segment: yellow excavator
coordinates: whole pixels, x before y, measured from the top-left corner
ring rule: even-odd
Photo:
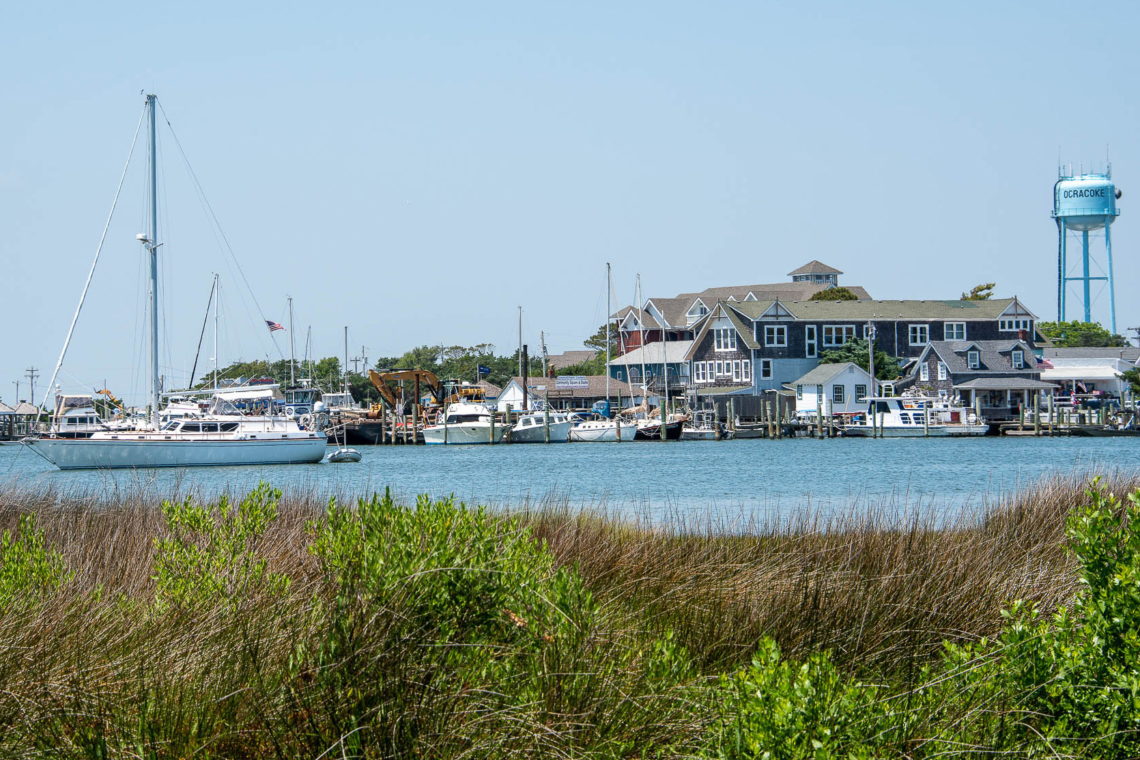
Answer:
[[[403,370],[380,373],[369,369],[369,378],[385,403],[391,408],[396,408],[400,403],[394,384],[403,381],[414,381],[414,394],[412,398],[418,403],[422,390],[425,385],[439,403],[444,397],[444,389],[438,377],[432,372],[425,370]],[[380,411],[379,405],[374,405],[368,416],[372,417]]]
[[[105,396],[109,403],[118,410],[120,414],[126,414],[126,410],[122,401],[118,398],[108,389],[104,388],[95,392],[99,395]]]

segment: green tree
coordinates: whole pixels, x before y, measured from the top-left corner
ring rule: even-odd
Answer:
[[[839,286],[828,288],[817,292],[810,297],[810,300],[817,301],[849,301],[858,300],[857,295],[845,287]]]
[[[1132,394],[1140,394],[1140,369],[1134,368],[1122,373],[1121,378],[1130,383]]]
[[[841,347],[825,350],[819,355],[820,364],[852,362],[865,370],[869,370],[868,340],[864,339],[852,339]],[[881,380],[893,380],[899,376],[899,362],[897,358],[876,347],[875,352],[875,378]]]
[[[584,345],[599,352],[603,357],[603,364],[606,350],[606,325],[602,324],[593,335],[583,341]],[[611,356],[617,356],[620,349],[619,336],[619,331],[616,324],[610,324],[610,352]]]
[[[976,285],[967,293],[961,293],[961,300],[977,301],[984,300],[989,300],[993,295],[994,289],[997,283],[991,282]]]
[[[1112,333],[1098,323],[1091,323],[1074,320],[1066,322],[1057,322],[1041,321],[1037,323],[1038,329],[1058,347],[1123,347],[1129,344],[1123,336]]]

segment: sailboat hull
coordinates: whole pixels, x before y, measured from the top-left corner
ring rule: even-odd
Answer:
[[[325,457],[327,441],[323,434],[304,438],[253,440],[156,440],[56,439],[50,438],[25,440],[25,445],[61,470],[258,465],[318,463]]]

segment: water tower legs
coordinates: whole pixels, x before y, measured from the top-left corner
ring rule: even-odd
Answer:
[[[1091,313],[1091,282],[1089,252],[1089,232],[1085,229],[1082,233],[1082,269],[1084,312],[1083,313],[1083,321],[1089,324],[1092,320]]]
[[[1067,252],[1067,232],[1064,218],[1058,218],[1059,240],[1058,288],[1058,322],[1066,322]]]
[[[1117,334],[1115,304],[1115,287],[1111,241],[1111,219],[1106,216],[1105,231],[1105,241],[1107,264],[1108,272],[1107,270],[1110,305],[1110,329],[1113,334]]]

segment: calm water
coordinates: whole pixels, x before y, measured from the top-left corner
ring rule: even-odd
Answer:
[[[588,444],[412,447],[361,447],[362,463],[124,471],[58,471],[22,446],[0,446],[0,486],[112,492],[145,488],[162,493],[178,487],[212,493],[225,489],[244,490],[265,479],[284,489],[314,489],[326,493],[357,494],[390,488],[401,497],[452,494],[466,501],[510,508],[554,499],[561,503],[666,521],[697,519],[715,514],[728,519],[765,519],[797,511],[806,503],[824,512],[854,507],[932,509],[942,513],[975,508],[1049,475],[1109,471],[1134,473],[1140,470],[1140,439],[1000,438],[974,439],[859,439]]]

